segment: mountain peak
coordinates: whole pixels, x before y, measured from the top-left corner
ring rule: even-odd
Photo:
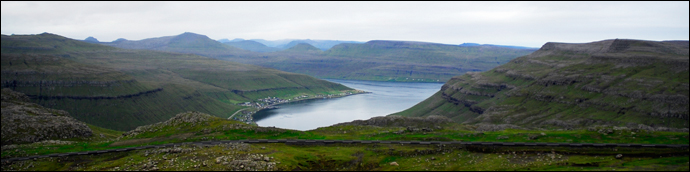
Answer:
[[[205,35],[203,35],[190,32],[185,32],[175,37],[202,37],[209,38]]]
[[[284,50],[284,52],[314,52],[318,53],[322,52],[322,50],[317,48],[310,44],[306,43],[298,43],[298,44],[293,46],[288,49]]]
[[[88,37],[83,41],[88,42],[95,43],[99,43],[99,41],[95,38],[91,36]]]
[[[119,38],[114,41],[112,42],[114,43],[128,41],[128,40],[123,38]]]

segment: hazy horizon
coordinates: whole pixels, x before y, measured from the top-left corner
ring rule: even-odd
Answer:
[[[413,41],[452,44],[471,43],[539,47],[547,42],[561,42],[582,43],[610,39],[635,39],[656,41],[689,39],[690,3],[686,1],[668,2],[651,1],[647,2],[50,2],[2,1],[2,34],[38,34],[46,32],[81,40],[91,36],[103,42],[110,42],[120,38],[133,40],[176,35],[187,32],[205,35],[214,40],[239,38],[272,40],[297,39],[355,41],[384,40]]]

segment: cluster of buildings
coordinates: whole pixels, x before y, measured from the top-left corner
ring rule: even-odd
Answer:
[[[244,122],[248,124],[254,123],[253,118],[253,116],[252,115],[256,112],[248,111],[239,112],[241,113],[241,115],[237,115],[232,118],[234,120]]]
[[[266,109],[275,109],[274,105],[284,103],[288,103],[294,99],[296,101],[301,99],[316,98],[328,98],[344,96],[354,94],[351,92],[344,93],[337,94],[321,95],[316,95],[312,97],[305,95],[298,96],[292,99],[283,99],[275,97],[270,97],[259,99],[255,102],[248,102],[240,103],[237,105],[248,107],[256,108],[256,111],[246,111],[240,113],[243,115],[239,115],[232,118],[235,120],[249,123],[253,123],[252,114],[259,110]],[[366,93],[365,91],[357,90],[356,89],[356,93]]]

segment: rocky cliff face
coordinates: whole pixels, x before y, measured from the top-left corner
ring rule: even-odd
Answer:
[[[27,103],[30,99],[24,94],[6,88],[2,90],[2,125],[1,129],[2,135],[2,145],[24,143],[29,143],[47,140],[68,139],[78,137],[91,137],[93,133],[91,129],[84,123],[73,118],[65,111],[46,108],[33,103]]]
[[[604,125],[616,125],[688,128],[688,72],[689,60],[687,43],[646,41],[638,40],[620,40],[616,39],[580,44],[556,43],[547,43],[539,50],[529,55],[517,58],[490,71],[456,76],[446,83],[438,93],[418,105],[398,114],[410,116],[442,115],[463,123],[514,124],[522,126],[550,128],[577,128],[595,124]]]

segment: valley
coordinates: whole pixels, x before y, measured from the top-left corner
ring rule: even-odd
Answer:
[[[133,1],[1,1],[0,68],[0,171],[690,171],[690,1],[518,1]]]
[[[460,46],[456,48],[420,42],[372,41],[362,44],[339,44],[325,52],[308,44],[298,44],[291,48],[262,58],[279,65],[289,59],[312,60],[311,66],[324,71],[353,72],[341,65],[351,65],[365,71],[379,63],[409,64],[403,68],[416,70],[426,67],[443,71],[442,62],[469,70],[453,75],[434,95],[402,112],[363,120],[357,120],[301,131],[277,127],[262,127],[254,124],[253,116],[257,111],[281,104],[311,99],[333,98],[368,92],[309,76],[219,59],[228,58],[250,60],[256,53],[216,45],[197,35],[186,33],[179,37],[148,39],[150,47],[138,45],[125,49],[73,40],[54,34],[2,36],[3,137],[2,154],[2,171],[29,170],[247,170],[532,170],[662,170],[687,171],[689,135],[687,125],[688,42],[660,42],[636,40],[607,40],[580,44],[548,43],[538,50],[516,58],[506,55],[502,66],[493,51],[478,51],[482,49],[517,51],[488,46]],[[411,78],[388,79],[384,81],[439,82],[443,79]],[[448,51],[469,55],[464,58],[474,66],[466,68],[469,63],[447,63],[456,60]],[[347,79],[377,80],[377,73],[366,73],[360,77],[344,77]],[[41,121],[52,121],[43,125],[17,125],[17,121]],[[160,47],[157,42],[167,40],[166,46]],[[35,157],[16,161],[9,159]],[[318,64],[339,64],[332,66],[322,66]],[[400,50],[409,56],[399,56]],[[229,56],[226,51],[237,51]]]
[[[67,111],[77,119],[94,125],[117,130],[131,130],[138,126],[164,121],[177,113],[193,110],[228,118],[235,111],[243,108],[239,103],[249,102],[268,97],[276,97],[288,99],[304,95],[311,96],[337,94],[356,91],[341,85],[317,79],[305,75],[290,73],[262,67],[223,61],[195,55],[144,50],[130,50],[72,40],[58,35],[45,33],[37,35],[2,36],[2,86],[28,95],[35,103],[48,107]]]

